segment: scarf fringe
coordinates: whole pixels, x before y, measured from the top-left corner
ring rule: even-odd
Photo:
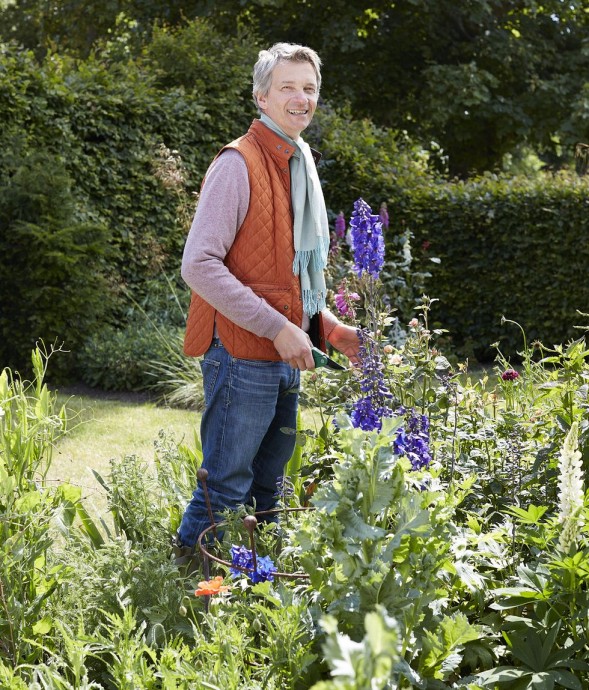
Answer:
[[[320,312],[326,308],[326,298],[325,294],[319,291],[308,289],[302,290],[303,310],[309,317]]]
[[[313,270],[318,272],[324,270],[327,264],[327,256],[329,248],[329,242],[326,238],[320,237],[318,241],[319,246],[311,250],[296,250],[293,264],[293,274],[298,275],[307,270],[310,264]]]

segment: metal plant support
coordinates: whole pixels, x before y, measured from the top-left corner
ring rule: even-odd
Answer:
[[[211,524],[198,537],[197,544],[203,559],[203,573],[206,580],[210,579],[210,562],[213,561],[227,567],[239,570],[245,573],[254,573],[257,568],[257,554],[254,534],[258,523],[258,518],[273,515],[314,510],[314,507],[281,508],[257,512],[244,518],[243,523],[245,528],[248,533],[253,564],[252,568],[235,565],[231,562],[212,554],[207,548],[206,537],[210,532],[217,541],[217,530],[226,525],[227,521],[215,522],[207,485],[208,471],[202,468],[197,471],[197,479],[201,482],[208,514]],[[291,573],[272,571],[273,577],[279,578],[304,580],[309,578],[308,574],[299,572]]]

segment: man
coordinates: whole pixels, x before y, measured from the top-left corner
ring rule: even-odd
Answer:
[[[193,291],[185,339],[185,353],[201,357],[205,405],[201,426],[204,468],[208,471],[207,487],[214,514],[249,502],[259,511],[271,509],[276,504],[277,483],[294,448],[295,438],[281,429],[296,427],[300,371],[314,369],[311,335],[320,346],[326,337],[333,346],[356,362],[359,344],[355,329],[341,323],[325,307],[325,284],[323,276],[329,245],[327,215],[312,151],[299,135],[310,124],[316,108],[321,80],[319,56],[307,47],[281,43],[260,52],[253,72],[253,97],[261,114],[246,134],[222,149],[207,172],[182,260],[182,277]],[[192,551],[200,533],[210,525],[202,488],[197,487],[184,514],[177,538],[180,551]]]

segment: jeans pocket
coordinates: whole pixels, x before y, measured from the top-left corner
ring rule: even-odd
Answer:
[[[200,363],[203,379],[203,388],[205,403],[205,405],[208,405],[213,394],[220,369],[220,362],[212,359],[203,358]]]

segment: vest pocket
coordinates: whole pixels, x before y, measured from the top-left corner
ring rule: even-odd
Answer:
[[[264,299],[268,304],[291,320],[293,293],[292,286],[260,284],[250,284],[249,287],[253,290],[255,294]]]

